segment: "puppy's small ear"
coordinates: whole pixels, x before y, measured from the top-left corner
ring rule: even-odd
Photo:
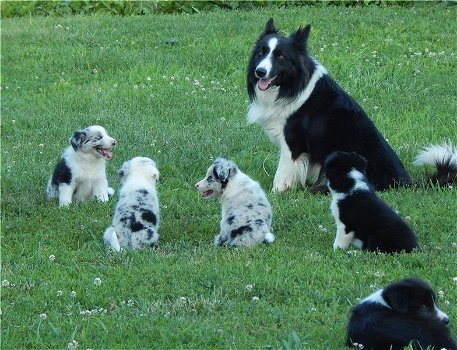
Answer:
[[[153,169],[151,173],[152,174],[152,178],[156,180],[159,180],[160,174],[157,168],[155,167],[153,167]]]
[[[214,167],[213,171],[216,178],[224,185],[226,185],[230,177],[231,177],[236,174],[237,170],[237,166],[233,162],[226,159],[222,157],[218,157],[214,162]]]
[[[128,175],[130,165],[130,161],[125,161],[122,166],[118,171],[119,176],[121,179]]]
[[[83,130],[76,130],[72,136],[69,140],[69,141],[71,145],[75,151],[81,148],[83,143],[85,140],[87,136],[87,133]]]
[[[309,24],[304,27],[300,27],[297,31],[293,32],[290,36],[290,38],[294,43],[297,48],[302,51],[306,51],[308,38],[309,38],[310,29],[310,25]]]
[[[355,152],[352,152],[350,153],[354,155],[354,159],[356,160],[356,164],[355,165],[357,170],[358,170],[364,174],[366,174],[366,171],[368,163],[367,159],[359,154]]]
[[[263,35],[266,36],[264,35],[274,34],[278,33],[278,31],[275,27],[274,23],[273,18],[271,18],[267,21],[266,26]]]
[[[400,286],[398,285],[394,288],[387,287],[385,291],[383,291],[382,295],[389,306],[394,310],[401,313],[405,313],[408,311],[411,292],[411,289],[407,286]]]

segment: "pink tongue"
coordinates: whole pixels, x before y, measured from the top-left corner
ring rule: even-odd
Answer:
[[[108,159],[111,159],[113,155],[112,152],[111,152],[107,150],[101,150],[102,155]]]
[[[260,79],[258,82],[258,86],[261,91],[264,91],[268,89],[270,85],[270,84],[274,79],[275,77],[268,79]]]

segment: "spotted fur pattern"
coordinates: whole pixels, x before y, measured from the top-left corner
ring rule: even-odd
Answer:
[[[272,243],[275,238],[272,232],[272,210],[264,192],[258,183],[239,170],[235,163],[219,156],[208,169],[205,178],[198,182],[195,186],[205,199],[214,197],[219,198],[222,206],[222,218],[220,224],[220,233],[215,236],[214,241],[215,245],[220,246],[253,246],[260,243]]]
[[[108,201],[108,196],[113,194],[114,190],[108,187],[105,168],[106,167],[105,160],[112,159],[112,154],[111,149],[117,145],[117,141],[108,135],[106,131],[103,127],[95,125],[81,130],[76,130],[69,140],[70,146],[65,149],[61,158],[57,164],[52,175],[49,180],[46,189],[46,195],[48,199],[58,197],[60,207],[64,207],[69,205],[74,201],[84,201],[94,198],[104,202]]]
[[[156,190],[156,182],[159,177],[159,172],[154,161],[145,157],[136,157],[131,160],[124,163],[119,171],[120,179],[122,186],[120,193],[120,197],[115,209],[112,225],[105,230],[103,237],[105,244],[111,249],[115,251],[119,251],[126,248],[138,249],[144,247],[154,247],[157,243],[159,236],[157,231],[159,226],[159,205],[158,196]]]

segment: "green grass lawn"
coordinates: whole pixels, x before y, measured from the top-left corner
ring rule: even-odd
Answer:
[[[1,348],[273,348],[342,349],[350,306],[385,284],[409,275],[427,279],[439,293],[438,304],[450,317],[454,335],[457,331],[457,228],[457,190],[423,185],[425,169],[412,166],[414,156],[423,145],[457,139],[457,53],[456,48],[457,6],[427,4],[415,7],[310,7],[250,12],[219,12],[191,15],[161,15],[146,17],[116,17],[26,18],[2,20],[1,85],[2,263]],[[405,163],[419,187],[382,192],[380,196],[409,221],[419,237],[420,250],[411,254],[386,255],[332,250],[335,229],[328,196],[312,195],[303,189],[276,194],[270,192],[279,154],[259,126],[246,124],[248,100],[245,84],[245,67],[253,44],[269,16],[273,16],[278,27],[288,33],[307,22],[312,24],[309,51],[324,65],[339,84],[358,100]],[[100,236],[110,223],[118,193],[107,204],[92,201],[62,209],[45,199],[44,187],[73,130],[94,124],[103,125],[119,142],[113,159],[106,164],[110,186],[120,189],[116,173],[123,161],[139,155],[154,158],[162,174],[158,187],[162,218],[158,250],[128,251],[117,255],[106,252]],[[274,211],[273,224],[277,239],[275,244],[248,249],[226,249],[212,247],[213,236],[219,231],[220,203],[202,200],[192,186],[203,177],[214,156],[228,156],[265,188]]]

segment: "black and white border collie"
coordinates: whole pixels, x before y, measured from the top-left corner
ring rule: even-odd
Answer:
[[[407,278],[391,284],[367,297],[358,305],[352,309],[347,329],[346,345],[355,347],[359,349],[376,350],[399,350],[411,344],[412,348],[416,350],[434,349],[439,350],[456,350],[457,346],[447,326],[449,320],[448,316],[437,307],[433,291],[428,283],[416,278]]]
[[[452,185],[453,183],[457,183],[457,147],[448,142],[441,145],[430,145],[424,148],[417,156],[414,163],[417,165],[430,165],[434,167],[436,171],[428,178],[431,182],[442,186],[447,185]]]
[[[300,28],[288,37],[280,35],[271,18],[255,44],[247,69],[247,90],[252,101],[247,117],[249,123],[258,123],[263,127],[270,138],[280,149],[279,163],[273,182],[273,191],[283,191],[300,184],[304,187],[307,182],[314,186],[314,191],[326,191],[324,176],[320,171],[326,156],[335,151],[355,151],[368,159],[367,177],[376,190],[383,190],[391,186],[410,185],[411,180],[401,161],[363,110],[352,97],[336,84],[324,67],[307,53],[307,42],[310,31],[310,25]]]
[[[205,178],[198,182],[195,187],[202,195],[206,199],[215,197],[220,199],[222,206],[222,218],[220,224],[220,233],[214,237],[214,244],[217,246],[253,246],[260,243],[272,243],[275,239],[272,229],[272,209],[260,184],[238,169],[235,163],[222,157],[218,157],[208,169]]]
[[[159,178],[159,172],[155,162],[149,158],[145,157],[136,157],[128,161],[124,162],[119,172],[120,180],[122,187],[119,193],[119,197],[112,223],[104,232],[103,239],[107,247],[114,251],[119,251],[126,248],[139,249],[145,247],[154,247],[159,239],[159,235],[157,231],[159,226],[159,202],[156,187],[156,182]]]
[[[397,213],[378,197],[366,177],[367,161],[361,156],[354,152],[335,152],[328,156],[324,164],[327,180],[327,185],[332,196],[331,205],[331,211],[337,227],[336,237],[333,245],[334,249],[340,248],[345,249],[351,244],[364,250],[389,253],[404,251],[409,252],[417,247],[417,239],[415,234]]]
[[[46,195],[48,199],[58,197],[60,207],[68,206],[73,201],[85,201],[89,199],[94,198],[104,202],[108,200],[108,196],[113,194],[114,190],[108,187],[105,166],[106,168],[105,160],[111,159],[113,155],[111,149],[117,145],[117,141],[108,135],[106,131],[103,127],[95,125],[81,130],[76,130],[69,140],[71,146],[67,147],[64,151],[60,160],[57,164],[52,175],[49,180],[46,189]]]

